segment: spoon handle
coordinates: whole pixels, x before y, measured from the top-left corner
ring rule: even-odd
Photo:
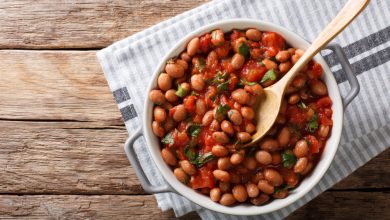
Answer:
[[[284,91],[294,77],[317,53],[343,30],[369,3],[369,0],[349,0],[334,19],[330,22],[318,36],[311,45],[305,52],[303,55],[298,61],[289,71],[278,83],[274,84],[276,90],[282,91],[282,96],[284,93]]]

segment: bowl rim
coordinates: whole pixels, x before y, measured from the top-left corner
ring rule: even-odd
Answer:
[[[322,178],[332,162],[339,145],[342,129],[343,115],[344,111],[338,86],[336,81],[329,67],[319,53],[313,59],[322,65],[324,72],[323,77],[328,88],[333,103],[332,107],[333,113],[333,123],[332,132],[328,139],[320,159],[311,175],[305,178],[301,184],[292,191],[298,190],[294,194],[279,200],[277,199],[263,206],[246,205],[226,206],[213,202],[207,197],[199,193],[178,181],[174,176],[172,171],[168,165],[163,161],[159,149],[157,153],[153,148],[160,148],[160,144],[156,142],[156,138],[151,130],[151,119],[153,104],[145,97],[143,117],[143,125],[142,132],[146,140],[147,147],[153,160],[164,179],[175,192],[193,202],[207,209],[222,213],[234,215],[257,215],[269,213],[286,207],[299,200],[314,188]],[[146,94],[157,86],[157,77],[163,70],[164,65],[169,58],[177,56],[180,52],[184,50],[188,41],[195,36],[200,36],[222,26],[234,26],[228,30],[223,30],[224,32],[236,29],[256,28],[262,31],[272,31],[281,35],[291,45],[297,48],[295,45],[300,44],[300,49],[306,49],[310,44],[300,36],[293,32],[273,23],[252,19],[240,19],[226,19],[203,26],[191,32],[184,37],[169,50],[161,60],[154,72],[147,88]],[[304,181],[306,186],[300,189]],[[293,43],[287,39],[294,39]],[[323,159],[326,150],[326,155]]]

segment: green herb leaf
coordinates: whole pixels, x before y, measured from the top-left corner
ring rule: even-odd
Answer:
[[[217,91],[220,92],[227,91],[229,87],[230,81],[229,79],[228,81],[221,83],[217,86]]]
[[[200,155],[198,155],[197,160],[196,166],[199,168],[201,167],[213,159],[214,159],[214,154],[213,156],[212,152],[210,152]]]
[[[219,104],[216,111],[215,115],[215,119],[218,121],[222,121],[225,117],[227,113],[230,109],[230,107],[228,105],[224,104]]]
[[[283,166],[290,169],[295,164],[297,160],[296,156],[294,155],[292,151],[288,150],[282,153],[282,162]]]
[[[303,110],[307,108],[307,107],[304,102],[300,101],[302,102],[300,102],[296,105],[301,109]]]
[[[199,59],[198,57],[198,62],[196,62],[195,67],[196,68],[197,68],[199,72],[202,72],[206,64],[205,60],[204,59],[200,57]]]
[[[195,96],[199,96],[200,94],[194,91],[192,91],[190,95]]]
[[[179,97],[183,98],[183,97],[187,95],[189,91],[188,90],[184,88],[183,88],[179,83],[178,88],[175,94]]]
[[[306,130],[312,133],[316,131],[317,130],[319,125],[318,122],[318,114],[316,111],[310,121],[306,124]]]
[[[224,71],[225,72],[219,71],[218,71],[216,76],[215,77],[212,81],[213,84],[216,85],[217,85],[226,81],[228,77],[228,73]]]
[[[275,80],[276,78],[276,74],[274,69],[271,69],[267,71],[261,80],[260,83],[263,83],[267,81],[268,80]]]
[[[161,141],[162,143],[172,145],[174,144],[174,140],[172,132],[168,133]]]
[[[258,84],[255,82],[249,82],[244,79],[240,79],[240,84],[242,85],[244,85],[253,86]]]
[[[202,127],[201,125],[196,124],[193,124],[189,125],[187,129],[187,133],[192,137],[196,137],[200,134]]]
[[[244,42],[242,42],[238,47],[238,53],[239,53],[244,56],[247,57],[249,57],[250,53],[250,49],[248,45]]]
[[[257,62],[259,62],[261,66],[265,66],[264,62],[262,61],[264,60],[260,60]]]
[[[197,157],[197,154],[193,151],[189,145],[186,145],[184,149],[184,153],[185,155],[192,164],[196,159]]]
[[[289,129],[290,127],[292,131],[300,140],[302,137],[302,135],[299,128],[296,124],[289,124]]]

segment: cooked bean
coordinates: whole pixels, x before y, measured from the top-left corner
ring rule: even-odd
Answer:
[[[258,183],[257,187],[264,193],[268,194],[272,194],[274,191],[274,186],[270,184],[267,180],[260,180]]]
[[[245,106],[241,108],[241,114],[243,118],[250,120],[254,119],[255,115],[255,113],[253,109],[249,107],[245,107]]]
[[[165,92],[165,99],[172,103],[174,103],[178,100],[178,96],[176,95],[176,91],[172,89],[171,89]]]
[[[237,89],[233,91],[231,95],[233,100],[243,105],[247,104],[250,98],[248,93],[243,89]]]
[[[190,180],[189,179],[188,175],[184,172],[182,168],[175,168],[174,170],[174,174],[177,179],[181,182],[185,184],[188,184],[186,183]]]
[[[212,151],[213,155],[217,156],[218,157],[222,157],[227,156],[229,152],[227,148],[221,145],[216,145],[212,147]]]
[[[253,95],[250,95],[249,93],[249,101],[247,103],[248,106],[253,107],[254,107],[257,102],[257,97]]]
[[[161,73],[158,78],[158,86],[161,90],[165,91],[169,90],[172,86],[172,79],[169,75],[165,73]]]
[[[230,162],[234,165],[238,165],[239,164],[243,161],[245,156],[243,151],[239,151],[241,152],[233,153],[230,158]]]
[[[181,65],[174,63],[170,62],[169,61],[165,67],[165,71],[170,77],[174,78],[178,78],[183,77],[185,72],[183,67]]]
[[[167,117],[167,113],[166,113],[165,109],[161,108],[163,107],[156,106],[154,109],[154,118],[157,122],[161,122],[165,121]]]
[[[248,92],[255,96],[259,96],[259,97],[264,95],[264,90],[262,86],[258,84],[254,84],[256,85],[245,85],[244,89]]]
[[[230,119],[231,122],[235,125],[241,125],[242,121],[242,117],[240,113],[236,110],[234,109],[230,109],[232,110],[229,110],[227,114],[229,119]]]
[[[253,170],[257,168],[257,162],[255,158],[251,157],[246,157],[243,162],[243,165],[249,170]]]
[[[279,145],[278,141],[275,140],[271,138],[266,138],[261,142],[260,143],[260,147],[263,151],[264,150],[271,152],[279,150]]]
[[[206,65],[212,67],[217,65],[218,63],[218,56],[216,52],[215,51],[211,51],[208,55],[206,59]]]
[[[232,192],[232,193],[234,197],[237,201],[242,202],[247,201],[245,200],[249,197],[248,196],[246,189],[243,185],[237,185],[233,187]]]
[[[176,109],[173,115],[173,119],[176,121],[181,121],[185,119],[187,115],[187,112],[184,106],[185,105],[179,104],[181,105],[178,105],[174,108]]]
[[[279,62],[283,62],[282,63],[287,61],[291,56],[292,55],[288,52],[290,51],[284,50],[283,51],[279,51],[275,57]]]
[[[219,131],[220,129],[220,123],[218,121],[214,119],[211,123],[209,127],[210,130],[213,131]]]
[[[210,188],[203,188],[200,190],[200,194],[201,193],[205,195],[209,195],[210,193]]]
[[[206,103],[203,99],[198,99],[196,100],[195,113],[198,115],[203,116],[206,112],[207,108]]]
[[[252,123],[247,123],[245,127],[245,131],[251,134],[253,134],[256,130],[256,128],[254,124]]]
[[[272,157],[270,153],[264,150],[260,150],[255,153],[255,158],[260,164],[267,165],[271,163],[272,161]]]
[[[175,127],[175,123],[173,119],[171,118],[167,118],[167,119],[164,123],[164,125],[163,123],[164,129],[165,131],[169,131],[173,129]]]
[[[169,110],[173,108],[173,105],[171,103],[167,102],[166,102],[162,105],[161,106],[162,108],[166,110]]]
[[[255,173],[251,178],[251,182],[257,184],[260,180],[264,179],[264,177],[263,173],[259,171],[260,172]]]
[[[218,202],[221,198],[221,194],[222,194],[221,190],[217,187],[210,190],[210,199],[215,202]]]
[[[152,129],[154,134],[159,137],[163,137],[165,134],[164,128],[156,121],[153,121],[152,124]]]
[[[241,110],[242,105],[237,102],[234,102],[233,108],[239,111]]]
[[[283,179],[279,172],[273,169],[269,168],[268,168],[264,170],[264,176],[266,180],[270,183],[275,186],[279,186],[283,183]]]
[[[226,120],[224,120],[223,122],[222,120],[221,126],[221,130],[225,132],[226,133],[231,136],[232,135],[234,134],[234,131],[232,123]]]
[[[214,118],[214,114],[212,110],[208,111],[207,111],[203,117],[202,120],[202,124],[203,126],[207,126],[211,124]]]
[[[290,70],[292,66],[291,62],[287,61],[288,62],[284,62],[280,64],[279,65],[279,71],[282,73],[286,73]]]
[[[295,156],[299,158],[305,157],[307,154],[309,150],[309,148],[306,140],[302,140],[298,141],[295,145],[295,146],[293,150]]]
[[[243,65],[245,61],[245,57],[242,55],[238,53],[237,53],[232,57],[231,62],[231,64],[232,68],[237,70],[241,68]]]
[[[264,59],[262,62],[268,70],[272,69],[276,69],[277,68],[277,64],[274,62],[268,59]]]
[[[164,104],[166,100],[165,99],[164,95],[161,90],[151,90],[149,94],[149,99],[155,104],[160,105]]]
[[[187,48],[187,54],[192,57],[193,56],[196,54],[200,46],[200,39],[197,37],[194,38],[188,43]]]
[[[231,168],[232,166],[231,162],[230,161],[230,157],[222,157],[218,159],[217,163],[218,169],[223,170],[227,170]]]
[[[213,132],[212,136],[216,142],[223,144],[225,144],[229,143],[230,139],[229,141],[229,138],[226,133],[222,132]]]
[[[288,102],[290,105],[294,105],[298,103],[300,100],[300,96],[297,94],[293,94],[289,97]]]
[[[187,61],[181,59],[177,59],[179,60],[176,60],[176,64],[181,65],[179,66],[183,67],[184,70],[187,70],[188,69],[188,65]]]
[[[250,141],[252,138],[250,134],[246,132],[240,132],[238,133],[237,134],[237,138],[241,143],[245,143]]]
[[[204,89],[205,85],[205,83],[203,79],[202,75],[198,74],[196,74],[191,77],[191,85],[192,89],[197,90],[195,91],[200,91]]]
[[[247,183],[249,184],[246,184],[246,189],[247,193],[250,198],[254,198],[258,196],[259,194],[259,189],[256,184],[251,183]]]
[[[190,175],[192,175],[196,173],[196,169],[194,165],[187,160],[182,160],[181,162],[180,160],[180,165],[184,172],[185,172]]]
[[[308,162],[308,158],[306,157],[301,157],[303,158],[299,158],[294,166],[294,172],[297,173],[301,173],[306,169]]]
[[[223,194],[219,202],[220,202],[221,205],[229,206],[234,204],[236,201],[234,197],[231,193],[227,193]]]
[[[220,181],[225,182],[229,182],[230,180],[230,174],[228,172],[221,170],[214,170],[213,173],[214,177]]]
[[[284,147],[286,147],[288,144],[290,140],[290,132],[288,128],[289,127],[283,127],[279,133],[278,138],[279,146]]]
[[[272,156],[272,160],[271,164],[274,165],[279,165],[281,163],[282,159],[280,153],[276,152],[274,152],[270,155]]]
[[[305,170],[299,174],[303,175],[306,175],[311,171],[313,167],[313,163],[309,162],[308,163]]]
[[[249,40],[256,41],[260,41],[262,36],[261,32],[259,30],[255,29],[248,29],[245,34],[245,35]]]
[[[330,128],[328,125],[323,125],[321,124],[319,128],[318,133],[319,136],[324,138],[328,136]]]
[[[192,59],[191,58],[186,52],[183,52],[180,56],[181,59],[188,62]]]
[[[316,95],[323,96],[321,95],[326,95],[328,93],[326,85],[321,81],[317,81],[313,83],[311,83],[310,88],[311,86],[311,91]]]
[[[252,204],[253,204],[257,206],[263,205],[265,203],[269,200],[269,196],[265,194],[260,194],[258,197],[254,198],[253,198],[250,200]]]
[[[272,195],[274,197],[272,198],[278,199],[282,199],[287,197],[288,195],[288,190],[284,189],[282,190],[280,190],[276,192]]]
[[[161,151],[161,154],[164,161],[168,164],[172,166],[175,166],[177,164],[177,160],[173,153],[169,150],[167,148],[163,148]]]
[[[231,183],[229,182],[219,182],[219,187],[222,193],[232,192],[231,191]]]

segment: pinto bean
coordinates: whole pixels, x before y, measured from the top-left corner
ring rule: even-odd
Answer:
[[[237,201],[242,202],[247,201],[245,200],[249,197],[248,196],[245,186],[241,185],[237,185],[233,187],[232,192],[232,193],[234,197]]]
[[[245,157],[244,162],[243,160],[243,165],[249,170],[253,170],[257,168],[257,162],[255,158],[251,157]]]
[[[303,158],[299,158],[294,166],[294,172],[297,173],[302,173],[306,169],[308,162],[308,158],[306,157],[301,157]]]
[[[249,107],[244,106],[244,107],[241,108],[241,114],[243,118],[250,120],[254,119],[255,115],[255,113],[253,109]]]
[[[202,120],[202,124],[203,126],[207,126],[211,124],[214,118],[214,114],[212,110],[208,111],[207,111],[203,117]]]
[[[231,191],[231,183],[229,182],[219,182],[219,188],[220,188],[222,193],[226,193]]]
[[[296,157],[301,158],[306,156],[309,150],[309,148],[306,140],[302,140],[298,141],[295,145],[295,148],[294,146],[293,152]]]
[[[260,180],[257,185],[261,192],[262,191],[264,193],[268,194],[272,194],[274,191],[274,186],[270,184],[267,180]]]
[[[222,193],[220,189],[221,188],[216,187],[210,190],[210,199],[215,202],[217,202],[221,199],[221,195]]]
[[[188,62],[192,59],[191,58],[186,52],[183,52],[180,56],[181,59],[187,62]]]
[[[238,53],[237,53],[232,57],[231,61],[231,65],[233,69],[237,70],[241,68],[245,62],[245,57],[242,55]]]
[[[175,168],[174,170],[174,174],[177,179],[181,182],[185,184],[187,184],[189,180],[189,179],[188,175],[184,172],[182,168]]]
[[[259,189],[256,184],[251,183],[247,183],[249,184],[246,184],[246,189],[248,196],[248,197],[253,198],[257,197],[259,194]]]
[[[240,132],[238,133],[237,134],[237,138],[241,143],[245,143],[249,142],[252,138],[250,134],[246,132]]]
[[[255,205],[258,206],[262,205],[268,201],[269,200],[269,196],[265,194],[260,194],[258,197],[250,199],[250,202]]]
[[[279,71],[282,73],[286,73],[291,69],[292,65],[292,63],[288,61],[286,62],[282,62],[284,63],[279,64]]]
[[[229,110],[227,114],[229,119],[230,119],[231,122],[235,125],[241,125],[242,121],[242,117],[240,113],[236,110],[234,109],[230,109],[232,110]]]
[[[318,131],[318,135],[321,137],[326,138],[328,136],[330,128],[328,125],[323,125],[321,124]]]
[[[231,95],[233,100],[239,103],[240,104],[244,105],[247,104],[250,98],[248,93],[243,89],[237,89],[233,91]]]
[[[272,69],[276,69],[277,68],[277,64],[274,62],[268,59],[264,59],[262,62],[268,70]]]
[[[184,68],[180,65],[172,62],[168,62],[165,67],[165,71],[170,77],[175,78],[179,78],[183,77],[185,72]]]
[[[264,176],[266,180],[274,186],[279,186],[283,183],[283,179],[279,172],[274,169],[270,168],[268,168],[263,171],[264,172]]]
[[[290,140],[290,132],[288,128],[287,127],[283,127],[279,133],[279,134],[277,138],[279,143],[279,146],[284,147],[286,147],[288,144]]]
[[[213,173],[214,177],[220,181],[225,182],[229,182],[230,180],[230,174],[228,172],[221,170],[214,170]]]
[[[255,29],[248,29],[245,34],[246,37],[250,40],[255,41],[259,41],[261,40],[262,34],[259,30]]]
[[[220,129],[220,125],[218,121],[214,119],[211,123],[209,129],[212,131],[219,131]]]
[[[275,57],[279,62],[283,62],[282,63],[287,61],[291,56],[292,55],[288,52],[290,51],[284,50],[283,51],[279,51],[276,55]]]
[[[187,112],[184,106],[185,105],[180,104],[180,105],[175,106],[176,110],[173,115],[173,119],[176,121],[182,121],[186,118],[187,114]]]
[[[180,160],[180,165],[184,172],[190,175],[191,175],[195,174],[197,170],[196,169],[194,165],[187,160],[182,160],[181,162]]]
[[[177,160],[173,153],[169,150],[167,148],[163,148],[161,151],[161,153],[162,157],[165,162],[166,163],[172,166],[175,166],[177,164]]]
[[[183,67],[184,70],[187,70],[188,69],[188,65],[187,61],[181,59],[177,59],[179,60],[176,60],[176,64],[177,64]]]
[[[202,99],[197,99],[196,102],[195,109],[195,113],[198,115],[202,116],[206,113],[207,109],[206,102]]]
[[[170,102],[173,103],[174,103],[178,100],[178,96],[176,94],[176,90],[172,89],[171,89],[165,92],[165,99]]]
[[[240,151],[236,153],[233,153],[230,158],[230,162],[234,165],[237,165],[241,163],[244,159],[245,155],[244,156],[244,151]]]
[[[230,161],[230,157],[222,157],[218,159],[217,163],[218,169],[223,170],[227,170],[231,168],[232,166],[231,162]]]
[[[222,157],[227,156],[229,152],[227,148],[221,145],[216,145],[212,147],[212,151],[213,155],[217,156],[218,157]]]
[[[284,189],[282,190],[280,190],[276,192],[272,195],[274,197],[272,198],[278,199],[282,199],[287,197],[288,195],[288,190]]]
[[[163,137],[165,134],[164,128],[156,121],[153,121],[152,124],[152,130],[155,135],[159,137]]]
[[[149,94],[149,99],[155,104],[160,105],[164,104],[166,100],[165,101],[165,97],[161,90],[151,90]]]
[[[213,132],[212,136],[216,142],[223,144],[227,144],[230,141],[229,138],[226,133],[222,132]]]
[[[263,151],[264,150],[271,152],[279,150],[279,145],[278,141],[275,140],[271,138],[265,138],[264,140],[260,142],[260,147]]]
[[[327,94],[328,93],[326,85],[321,81],[317,81],[313,83],[311,83],[310,88],[311,86],[311,91],[316,95],[322,96]]]
[[[196,54],[200,46],[200,39],[197,37],[194,38],[188,43],[187,48],[187,54],[192,57],[193,56]]]
[[[260,164],[267,165],[271,163],[272,161],[272,157],[270,153],[264,150],[260,150],[255,153],[255,158]]]
[[[158,122],[164,122],[166,120],[167,116],[166,110],[161,107],[157,106],[154,109],[153,113],[154,115],[154,119]]]
[[[288,98],[288,102],[290,105],[294,105],[297,104],[300,100],[301,99],[299,95],[297,94],[293,94]]]
[[[223,122],[222,120],[221,126],[221,130],[228,134],[229,135],[233,135],[234,133],[234,131],[232,123],[226,120],[224,120]]]
[[[196,74],[191,77],[191,85],[192,89],[197,90],[195,91],[200,91],[204,89],[205,85],[205,83],[203,79],[202,75],[198,74]]]
[[[236,201],[236,200],[232,194],[230,193],[226,193],[224,194],[223,194],[219,202],[220,202],[220,204],[227,206],[233,205]]]
[[[158,78],[158,86],[161,90],[165,91],[169,90],[172,86],[172,79],[169,75],[165,73],[161,73]]]
[[[264,90],[262,86],[258,84],[254,84],[256,85],[245,85],[244,89],[248,92],[255,96],[256,96],[260,97],[264,95]]]
[[[252,123],[247,123],[245,126],[245,131],[251,134],[253,134],[256,130],[256,128],[254,124]]]

